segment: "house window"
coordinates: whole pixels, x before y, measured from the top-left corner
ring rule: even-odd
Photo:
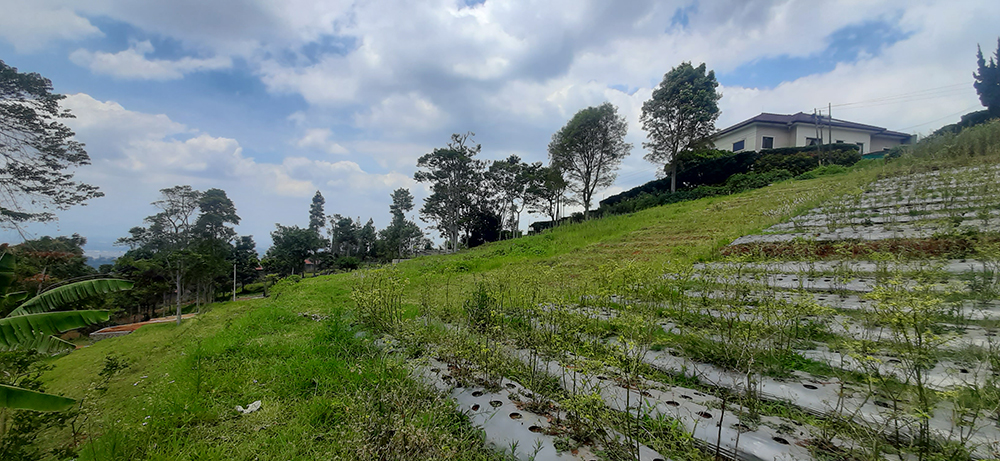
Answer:
[[[762,148],[765,149],[769,149],[773,148],[773,137],[769,137],[765,136],[762,139]]]
[[[857,144],[859,147],[859,152],[862,154],[866,153],[865,152],[864,144],[863,142],[861,143],[857,143]]]
[[[807,137],[806,140],[806,145],[809,146],[818,145],[822,143],[822,138],[815,138]]]
[[[745,147],[745,140],[741,140],[734,143],[733,144],[733,149],[732,147],[733,152],[737,152],[743,150]]]
[[[836,140],[836,143],[841,144],[839,143],[844,143],[844,141],[842,140]]]

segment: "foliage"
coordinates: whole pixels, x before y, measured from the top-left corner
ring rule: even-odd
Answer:
[[[474,134],[470,132],[463,135],[453,133],[451,140],[445,148],[436,148],[430,153],[422,155],[417,162],[417,167],[424,169],[414,173],[414,179],[418,182],[428,182],[431,186],[431,194],[425,198],[424,205],[420,210],[421,219],[435,222],[441,234],[448,242],[453,250],[458,248],[459,234],[472,211],[476,208],[476,197],[481,193],[478,189],[483,168],[482,163],[474,158],[481,151],[481,146],[470,139]]]
[[[300,274],[304,272],[305,261],[312,253],[313,249],[317,247],[317,235],[309,229],[296,226],[283,226],[276,223],[276,230],[271,232],[272,244],[265,256],[265,260],[270,261],[271,266],[264,269],[273,270],[283,275],[292,274]]]
[[[405,218],[405,213],[413,209],[413,198],[408,189],[400,188],[391,193],[392,202],[390,209],[392,216],[392,220],[389,226],[380,233],[381,240],[385,242],[388,254],[392,258],[403,258],[412,253],[423,238],[424,234],[417,224]]]
[[[664,165],[664,172],[671,175],[671,192],[676,191],[676,187],[679,153],[686,150],[692,150],[704,143],[709,136],[715,129],[715,122],[720,113],[717,103],[722,96],[717,92],[718,83],[715,78],[714,71],[707,71],[704,62],[696,68],[689,62],[685,62],[667,72],[662,81],[653,92],[651,98],[643,104],[640,120],[649,140],[642,146],[650,151],[643,157],[652,163]]]
[[[353,285],[350,296],[356,307],[361,321],[368,325],[377,332],[392,332],[398,327],[402,319],[402,298],[404,290],[409,281],[402,277],[396,266],[388,265],[372,269],[355,272]]]
[[[324,209],[325,200],[320,191],[317,190],[312,200],[309,211],[309,229],[319,235],[320,229],[324,227],[326,221],[326,217]]]
[[[1000,117],[1000,69],[997,68],[1000,63],[1000,38],[998,38],[998,44],[997,49],[987,64],[981,49],[977,44],[977,71],[973,74],[975,81],[973,85],[976,90],[981,102],[983,106],[987,107],[989,114],[993,117]]]
[[[551,167],[539,167],[535,172],[534,179],[527,188],[525,200],[531,212],[548,216],[553,221],[558,221],[562,205],[570,203],[565,200],[565,194],[568,184],[559,168]]]
[[[617,169],[623,159],[630,153],[632,145],[623,141],[627,131],[627,123],[624,116],[619,116],[615,106],[607,102],[596,107],[590,107],[581,110],[562,128],[554,134],[548,148],[551,167],[559,169],[570,184],[569,188],[576,196],[584,207],[584,214],[589,213],[595,191],[599,188],[609,187],[617,176]]]
[[[542,166],[541,161],[529,165],[521,161],[520,157],[512,155],[506,159],[494,161],[485,173],[484,178],[497,195],[501,221],[501,228],[508,228],[514,235],[519,231],[520,214],[528,202],[528,190],[537,189],[540,180],[538,173]]]
[[[44,458],[47,454],[43,443],[39,443],[38,438],[48,429],[63,427],[73,413],[64,411],[74,404],[74,400],[42,393],[44,389],[41,377],[42,373],[53,367],[44,363],[45,356],[33,350],[20,349],[11,351],[0,351],[0,432],[0,459],[29,461]],[[32,408],[43,407],[51,411],[37,411]]]
[[[96,187],[73,180],[73,173],[66,171],[76,167],[91,164],[83,144],[73,140],[74,132],[58,120],[73,117],[68,110],[60,110],[59,103],[65,96],[52,93],[52,82],[36,73],[21,73],[0,60],[0,155],[3,159],[0,175],[4,193],[0,203],[0,226],[9,227],[28,221],[52,221],[56,216],[49,210],[63,210],[104,195]]]
[[[134,285],[133,281],[114,279],[96,279],[81,281],[59,286],[40,293],[22,304],[7,316],[12,317],[30,314],[36,314],[56,309],[79,302],[87,298],[115,292],[131,290]]]

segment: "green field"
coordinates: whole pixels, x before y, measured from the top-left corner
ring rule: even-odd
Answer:
[[[725,391],[685,377],[655,370],[630,359],[628,351],[582,337],[644,341],[653,349],[672,349],[726,366],[738,369],[743,363],[716,341],[657,333],[644,340],[650,318],[682,315],[668,308],[638,309],[618,302],[612,295],[664,302],[682,295],[659,275],[688,271],[693,264],[724,260],[719,250],[735,239],[785,221],[838,196],[857,193],[879,178],[946,167],[999,163],[996,142],[1000,128],[997,122],[947,142],[928,143],[896,162],[866,161],[843,174],[779,183],[755,191],[676,204],[564,226],[536,235],[490,244],[456,254],[406,260],[387,272],[310,277],[279,282],[269,298],[210,305],[202,314],[178,327],[172,323],[146,326],[130,335],[101,341],[57,359],[45,376],[47,391],[81,399],[79,415],[62,431],[46,434],[38,443],[50,448],[69,447],[82,459],[503,459],[512,451],[485,447],[482,434],[448,398],[411,376],[413,364],[430,357],[446,359],[477,378],[470,380],[490,388],[491,377],[503,376],[526,385],[571,422],[552,427],[565,450],[593,443],[612,459],[628,459],[628,449],[614,446],[603,431],[610,428],[673,459],[711,458],[716,454],[669,421],[640,418],[592,405],[511,357],[507,350],[518,346],[550,358],[583,357],[596,368],[614,366],[628,383],[637,376],[666,385],[680,385],[721,397],[733,397]],[[787,402],[753,401],[753,413],[826,428],[826,424],[852,425],[845,421],[825,422]],[[818,362],[780,356],[758,358],[769,367],[832,375],[835,371]],[[617,318],[592,321],[573,310],[540,309],[536,306],[574,306],[588,299],[596,306],[617,311]],[[383,278],[397,284],[367,300],[372,305],[359,311],[351,289]],[[684,323],[714,328],[715,320],[684,313]],[[261,410],[244,415],[233,408],[261,400]],[[908,451],[883,439],[883,453]],[[560,334],[546,334],[544,326],[558,324]],[[825,332],[802,338],[826,341]]]

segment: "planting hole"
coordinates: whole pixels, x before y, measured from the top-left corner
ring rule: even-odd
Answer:
[[[818,388],[817,386],[810,384],[805,384],[803,385],[806,389],[813,390],[817,390]]]
[[[597,376],[597,379],[601,380],[605,380],[608,378],[604,376]]]
[[[697,396],[703,397],[706,395],[704,394],[699,392],[695,392],[693,393]]]
[[[647,397],[651,397],[652,395],[652,394],[646,391],[641,391],[641,395]]]
[[[964,368],[963,368],[959,370],[959,372],[965,374],[969,373],[969,370]]]
[[[889,359],[888,362],[896,364],[901,363],[901,361],[897,359]]]
[[[890,404],[886,402],[877,400],[873,403],[877,406],[885,408],[891,408]]]
[[[503,405],[502,401],[494,400],[489,402],[492,407],[497,408]]]
[[[434,373],[438,373],[442,370],[439,368],[433,368],[430,370]]]
[[[781,437],[776,437],[778,436],[774,437],[771,439],[780,444],[787,445],[789,445],[789,442],[785,439]]]
[[[543,432],[543,429],[541,427],[537,426],[531,426],[527,429],[531,432],[535,433],[539,433]]]
[[[751,429],[747,426],[741,423],[738,423],[732,426],[732,427],[737,430],[737,431],[742,433],[745,432],[749,432]]]
[[[680,406],[680,403],[676,401],[672,400],[664,402],[668,405],[673,407],[677,407]]]
[[[681,395],[680,397],[684,399],[690,400],[694,399],[691,396],[687,395]]]
[[[483,392],[481,391],[476,391],[471,394],[474,397],[479,397],[483,395]]]
[[[513,412],[508,416],[512,419],[516,419],[515,420],[523,418],[521,417],[523,416],[519,413],[517,412]]]
[[[480,405],[479,404],[475,404],[471,407],[473,411],[478,411],[480,409]]]
[[[710,419],[712,418],[712,414],[708,412],[702,411],[700,412],[698,412],[697,415],[703,417],[701,418]]]
[[[506,386],[508,389],[512,389],[516,388],[516,385],[512,383],[507,383]]]

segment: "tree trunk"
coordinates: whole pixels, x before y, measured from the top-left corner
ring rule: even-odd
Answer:
[[[181,299],[181,274],[179,268],[175,275],[176,301],[176,320],[178,325],[180,325],[182,320]]]
[[[675,193],[676,189],[677,167],[677,163],[675,159],[671,164],[670,172],[671,180],[671,193]]]

